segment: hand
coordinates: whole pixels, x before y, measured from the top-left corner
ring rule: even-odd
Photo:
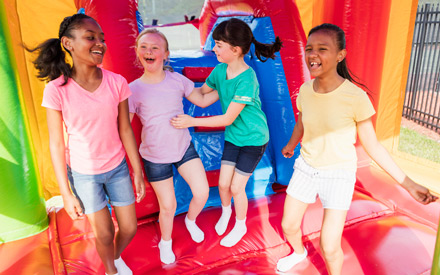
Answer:
[[[135,174],[134,177],[134,182],[136,190],[136,202],[139,203],[145,196],[145,184],[144,179],[142,173],[138,175]]]
[[[437,200],[438,198],[430,193],[428,189],[416,183],[411,179],[409,177],[405,177],[404,181],[403,181],[402,185],[409,193],[415,200],[422,204],[428,204]]]
[[[281,152],[282,152],[283,156],[286,158],[291,158],[294,154],[294,148],[290,148],[289,144],[287,145],[283,148]]]
[[[72,220],[83,219],[84,217],[83,211],[79,201],[73,194],[70,194],[66,196],[63,196],[63,201],[65,210]]]
[[[175,117],[170,120],[171,125],[177,129],[182,129],[190,127],[192,127],[191,121],[194,118],[188,115],[183,114]]]

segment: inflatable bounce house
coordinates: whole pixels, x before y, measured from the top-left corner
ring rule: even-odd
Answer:
[[[191,24],[200,31],[201,50],[171,53],[171,65],[200,86],[218,61],[212,51],[214,43],[210,34],[217,23],[235,16],[248,23],[259,41],[270,43],[278,36],[283,40],[284,46],[276,59],[263,64],[250,54],[245,59],[256,72],[260,84],[262,105],[270,127],[270,141],[267,151],[247,184],[246,191],[250,199],[247,222],[248,232],[236,246],[229,248],[221,247],[214,226],[221,212],[217,185],[224,134],[222,129],[197,128],[190,131],[207,173],[210,186],[210,198],[198,221],[207,238],[200,244],[193,243],[184,225],[184,216],[191,198],[189,187],[177,173],[174,179],[178,207],[174,224],[173,246],[177,261],[169,265],[161,264],[159,256],[158,202],[148,181],[146,198],[136,206],[138,221],[138,233],[122,255],[135,274],[276,274],[276,261],[292,251],[282,234],[281,221],[286,186],[293,172],[294,159],[282,158],[281,150],[288,140],[295,124],[296,96],[302,83],[310,78],[303,56],[307,33],[313,26],[326,22],[337,24],[347,33],[348,65],[370,89],[369,95],[377,112],[375,123],[377,135],[386,148],[394,153],[397,146],[416,10],[418,0],[206,0],[199,18],[181,24]],[[103,67],[125,76],[130,83],[143,73],[135,64],[134,40],[144,25],[137,18],[137,0],[63,0],[55,1],[5,0],[0,2],[1,23],[0,28],[0,125],[0,274],[104,274],[103,266],[95,250],[93,235],[87,219],[72,221],[61,207],[46,207],[46,200],[59,194],[50,159],[45,111],[41,104],[44,83],[37,80],[31,61],[33,56],[23,50],[22,44],[33,46],[49,37],[56,37],[61,19],[81,10],[98,21],[105,33],[108,47]],[[440,210],[439,202],[424,206],[411,199],[410,195],[372,162],[362,149],[358,148],[358,167],[356,187],[343,234],[342,245],[345,254],[343,274],[386,274],[393,275],[438,274],[439,256],[434,255]],[[290,270],[288,274],[328,274],[318,245],[323,211],[319,200],[308,208],[303,221],[303,239],[309,252],[308,259]],[[402,167],[414,178],[427,186],[440,178],[439,168],[413,161]],[[221,111],[219,104],[202,109],[185,102],[185,111],[192,116],[218,115]],[[139,120],[134,119],[133,127],[139,141],[140,131]]]

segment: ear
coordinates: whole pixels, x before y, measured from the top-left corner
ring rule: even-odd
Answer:
[[[170,52],[168,51],[166,51],[165,54],[164,58],[165,56],[165,60],[168,60],[169,58]]]
[[[347,54],[347,53],[346,49],[341,50],[338,54],[338,62],[340,62],[344,60]]]
[[[71,39],[65,36],[64,35],[61,39],[61,44],[62,42],[63,47],[69,51],[72,51],[73,48],[72,47]]]
[[[231,51],[232,51],[234,55],[236,55],[240,56],[242,53],[242,51],[240,47],[238,46],[231,46]]]

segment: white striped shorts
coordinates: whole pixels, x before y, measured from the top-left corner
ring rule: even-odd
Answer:
[[[315,202],[318,195],[324,208],[343,210],[348,210],[352,200],[356,178],[356,171],[340,169],[328,170],[318,169],[314,168],[306,163],[301,155],[300,155],[295,162],[294,167],[294,172],[288,186],[286,193],[290,196],[303,202],[309,204]]]

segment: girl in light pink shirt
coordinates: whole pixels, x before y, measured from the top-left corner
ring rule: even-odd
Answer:
[[[171,118],[179,114],[183,114],[182,98],[186,98],[191,102],[201,107],[205,107],[218,100],[218,93],[214,92],[203,95],[199,88],[194,88],[194,83],[182,75],[164,69],[164,63],[169,55],[167,38],[155,29],[147,29],[140,33],[136,40],[136,54],[145,71],[141,77],[129,84],[133,94],[129,99],[130,118],[137,114],[142,124],[142,141],[139,151],[143,159],[146,175],[154,190],[158,199],[160,208],[159,221],[161,236],[161,240],[158,245],[160,252],[160,258],[163,263],[168,264],[175,262],[175,256],[172,250],[172,241],[171,237],[173,226],[173,221],[177,204],[175,196],[173,181],[173,165],[177,168],[179,173],[189,185],[193,194],[185,220],[186,226],[193,240],[198,243],[204,241],[204,233],[195,223],[196,218],[202,210],[209,196],[209,187],[203,165],[192,143],[188,129],[176,129],[170,125]]]
[[[58,38],[49,39],[30,51],[38,51],[38,56],[34,62],[39,78],[50,81],[44,91],[42,106],[47,107],[47,118],[52,162],[66,211],[72,219],[80,219],[86,214],[95,236],[97,251],[104,265],[106,274],[132,274],[131,270],[120,257],[122,252],[136,234],[137,222],[134,203],[135,197],[125,157],[126,150],[133,168],[138,203],[144,197],[145,189],[140,161],[136,144],[129,120],[127,99],[131,93],[125,79],[121,76],[98,67],[102,62],[106,47],[103,30],[94,19],[84,14],[75,14],[64,19],[60,26]],[[107,204],[108,199],[113,206],[117,218],[119,230],[115,239],[115,230]],[[66,63],[63,48],[72,56],[73,66]],[[67,146],[64,141],[63,122],[68,136]]]

